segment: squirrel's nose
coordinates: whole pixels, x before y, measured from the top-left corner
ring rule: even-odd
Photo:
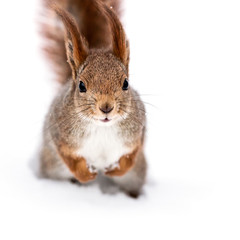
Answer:
[[[99,108],[102,112],[106,114],[111,112],[112,111],[114,107],[112,107],[107,104],[104,105]]]

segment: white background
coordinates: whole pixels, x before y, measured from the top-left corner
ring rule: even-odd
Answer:
[[[65,182],[58,182],[37,179],[29,166],[32,159],[36,159],[38,146],[41,139],[41,129],[45,113],[56,91],[49,68],[40,53],[41,41],[37,33],[37,17],[39,10],[37,0],[25,1],[2,1],[0,9],[0,74],[0,147],[0,239],[153,239],[232,239],[240,239],[240,163],[240,2],[232,0],[181,0],[126,0],[124,22],[131,45],[131,84],[141,92],[143,100],[154,105],[147,104],[148,116],[148,126],[146,152],[149,164],[148,180],[144,190],[144,195],[137,200],[130,199],[121,193],[114,195],[102,194],[97,185],[81,187]]]

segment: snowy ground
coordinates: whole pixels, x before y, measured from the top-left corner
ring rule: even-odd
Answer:
[[[206,239],[240,239],[240,163],[240,28],[239,1],[229,0],[217,1],[213,0],[191,1],[126,0],[126,12],[124,21],[131,44],[131,82],[143,95],[143,99],[156,107],[147,105],[148,115],[148,126],[146,152],[149,163],[148,181],[144,189],[144,195],[137,200],[131,199],[121,193],[115,195],[103,194],[97,184],[86,186],[78,186],[70,183],[36,179],[29,165],[35,157],[41,137],[42,123],[49,104],[56,91],[48,69],[39,52],[40,41],[36,33],[36,23],[37,0],[25,2],[15,0],[2,3],[0,19],[1,38],[0,42],[1,82],[0,107],[1,111],[0,138],[0,239],[103,239]]]

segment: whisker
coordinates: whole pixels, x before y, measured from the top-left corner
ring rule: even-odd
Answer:
[[[78,112],[76,112],[73,114],[72,114],[68,117],[63,119],[62,121],[58,119],[52,124],[46,128],[45,128],[43,132],[45,132],[49,130],[56,125],[59,124],[59,127],[62,127],[63,124],[69,121],[69,122],[73,122],[69,120],[71,120],[75,121],[84,120],[83,117],[85,117],[85,113],[83,116],[82,112],[84,112],[90,109],[90,107],[87,108],[82,110]]]
[[[122,106],[127,107],[128,107],[135,110],[136,109],[141,111],[145,113],[146,113],[146,110],[144,109],[138,108],[137,106],[137,108],[134,106],[121,104],[120,107]]]
[[[95,106],[95,104],[90,104],[92,103],[88,104],[76,105],[76,107],[90,106]]]
[[[131,101],[134,102],[141,102],[145,104],[149,105],[159,110],[158,107],[150,103],[143,101],[139,99],[140,100],[132,98]],[[127,101],[123,101],[126,99],[119,101],[120,103],[124,103]]]
[[[120,107],[121,110],[131,116],[131,120],[132,118],[137,122],[143,127],[144,127],[144,124],[137,119],[136,116],[135,116],[132,114],[121,108]]]

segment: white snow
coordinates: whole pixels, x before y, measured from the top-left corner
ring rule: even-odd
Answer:
[[[37,0],[25,2],[15,0],[2,2],[0,20],[1,37],[0,44],[1,61],[0,102],[1,123],[0,132],[0,239],[40,239],[160,239],[187,240],[240,239],[240,211],[240,110],[240,33],[239,29],[240,17],[240,4],[238,0],[166,1],[151,0],[147,1],[126,1],[126,12],[124,20],[131,46],[131,68],[130,82],[142,93],[143,100],[156,106],[146,104],[148,113],[148,126],[146,152],[149,163],[148,179],[142,196],[136,200],[130,198],[121,193],[111,194],[105,193],[103,182],[101,189],[96,183],[85,186],[36,178],[30,166],[31,161],[36,159],[44,115],[57,88],[51,81],[52,76],[39,51],[40,40],[36,33],[36,18]]]

